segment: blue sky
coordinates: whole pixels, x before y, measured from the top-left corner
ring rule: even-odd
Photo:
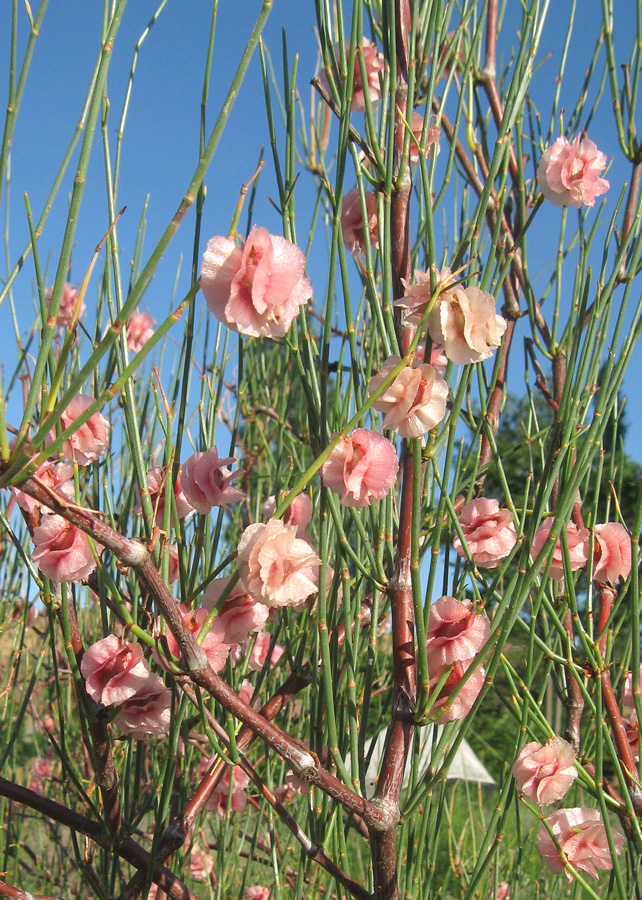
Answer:
[[[143,205],[149,194],[144,256],[145,260],[181,200],[196,163],[203,70],[208,37],[211,4],[200,0],[169,0],[140,50],[124,138],[118,205],[128,208],[118,227],[124,269],[130,262]],[[79,117],[88,80],[99,50],[102,6],[97,0],[50,0],[36,49],[13,142],[8,216],[10,238],[0,266],[1,278],[29,240],[22,194],[27,193],[37,218]],[[277,194],[270,153],[258,54],[254,59],[208,175],[202,239],[227,231],[241,185],[253,173],[262,144],[266,146],[266,166],[259,183],[254,219],[276,233],[281,225],[267,198]],[[312,1],[276,0],[263,37],[280,79],[282,30],[286,30],[290,59],[299,54],[298,82],[304,105],[309,105],[309,81],[318,65]],[[220,0],[217,21],[214,64],[208,108],[208,129],[213,123],[261,4],[255,0]],[[159,3],[137,0],[128,4],[115,46],[108,82],[110,113],[108,128],[113,152],[135,45]],[[70,281],[79,282],[108,223],[100,139],[95,140],[74,252]],[[141,305],[160,320],[169,309],[174,279],[182,255],[179,298],[189,285],[194,217],[191,212],[183,224]],[[601,0],[580,0],[561,103],[571,114],[601,25]],[[546,121],[563,40],[567,36],[570,1],[554,2],[542,41],[541,66],[534,77],[533,94]],[[588,134],[613,161],[608,177],[612,184],[603,215],[606,222],[630,169],[619,150],[608,95]],[[557,244],[561,214],[552,208],[539,222],[531,240],[531,271],[542,269],[540,284],[544,287]],[[42,261],[50,254],[54,268],[59,253],[75,162],[74,158],[39,244]],[[642,399],[635,373],[642,362],[639,351],[625,386],[630,426],[629,451],[638,457],[642,430]],[[33,268],[28,262],[15,284],[13,295],[21,331],[33,322]],[[11,3],[0,3],[0,97],[6,97]],[[522,6],[517,0],[508,0],[499,53],[500,65],[508,60]],[[630,44],[634,0],[617,0],[616,41]],[[324,295],[324,240],[319,234],[318,251],[314,251],[307,268],[318,296]],[[297,188],[298,232],[304,236],[311,212],[311,191],[304,176]],[[20,0],[20,61],[26,40],[28,19]],[[96,294],[98,268],[89,289],[88,304]],[[7,197],[6,189],[0,215],[4,230]],[[5,332],[10,327],[7,306],[2,311]],[[521,349],[516,345],[513,359],[521,366]],[[436,166],[445,166],[445,152]]]

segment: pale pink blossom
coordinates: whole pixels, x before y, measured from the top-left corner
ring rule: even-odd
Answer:
[[[579,529],[571,521],[566,528],[566,533],[571,571],[577,571],[585,567],[587,562],[589,533],[586,528]],[[539,554],[550,533],[553,523],[553,519],[549,519],[538,528],[534,536],[531,548],[531,556],[534,560]],[[558,538],[554,550],[549,574],[552,579],[559,580],[564,577],[564,566],[560,539]],[[545,568],[545,562],[541,568]]]
[[[461,601],[451,597],[444,596],[431,604],[426,639],[426,646],[431,672],[436,667],[442,671],[448,666],[458,661],[472,660],[488,640],[490,633],[490,622],[486,616],[475,612],[469,599]]]
[[[491,568],[499,566],[502,560],[509,555],[517,541],[517,535],[512,515],[508,509],[500,509],[497,499],[477,498],[465,505],[460,513],[459,522],[475,565]],[[458,535],[454,536],[453,547],[460,556],[465,557],[464,549]]]
[[[64,499],[73,501],[75,497],[75,490],[73,480],[73,465],[68,463],[45,460],[34,473],[34,478],[38,479],[50,490]],[[19,508],[31,513],[40,508],[40,502],[23,492],[17,486],[11,489]]]
[[[573,875],[565,868],[568,863],[597,879],[599,870],[612,870],[613,862],[608,843],[606,830],[599,810],[583,807],[559,809],[546,819],[559,845],[559,850],[544,824],[540,828],[537,841],[538,848],[549,868],[554,872],[564,871],[569,882],[573,881]],[[624,837],[616,830],[611,828],[611,835],[616,855],[620,854],[624,846]]]
[[[206,808],[211,811],[217,811],[221,818],[226,818],[228,799],[230,788],[230,778],[232,783],[231,810],[241,812],[246,808],[246,790],[249,785],[250,778],[240,766],[236,765],[232,770],[230,766],[226,766],[225,772],[207,801]],[[215,759],[211,759],[201,765],[201,776],[210,768]]]
[[[216,618],[200,645],[207,657],[209,664],[216,673],[224,668],[231,646],[221,622]],[[184,624],[193,634],[195,638],[199,636],[205,621],[209,614],[208,610],[203,607],[197,607],[191,610],[186,604],[179,604],[178,609],[183,619]],[[180,659],[182,653],[172,632],[168,630],[166,637],[168,649],[173,656]]]
[[[257,635],[249,657],[248,665],[251,670],[257,672],[261,672],[267,662],[269,668],[274,667],[278,661],[283,655],[284,649],[280,644],[275,643],[270,653],[272,638],[268,632],[263,631]]]
[[[376,46],[366,39],[363,39],[361,45],[356,48],[354,63],[353,88],[351,102],[351,110],[355,112],[364,112],[366,108],[365,93],[359,60],[359,56],[362,56],[366,74],[367,91],[371,104],[377,104],[381,98],[381,85],[379,75],[384,69],[384,58],[378,51]],[[320,78],[321,83],[327,88],[329,87],[326,73],[322,72]],[[335,58],[339,61],[340,48],[337,43],[334,48]],[[346,47],[346,62],[349,63],[349,47]]]
[[[168,547],[169,566],[168,564],[168,583],[171,584],[179,580],[180,575],[179,554],[179,547],[175,544],[173,544]]]
[[[393,429],[404,438],[416,438],[421,437],[437,425],[445,417],[448,387],[444,379],[428,364],[423,363],[412,366],[405,366],[373,404],[374,408],[384,414],[383,429]],[[383,364],[379,372],[371,379],[368,390],[371,395],[384,381],[388,380],[391,372],[401,361],[398,356],[391,356]]]
[[[342,200],[341,225],[344,243],[352,254],[365,252],[365,232],[364,219],[362,213],[361,200],[358,188],[353,188],[345,194]],[[376,195],[370,191],[365,191],[365,201],[367,221],[367,228],[370,244],[374,248],[378,247],[378,219]]]
[[[214,860],[212,856],[209,852],[204,852],[198,844],[194,843],[191,848],[188,863],[191,876],[197,881],[207,881],[214,868]]]
[[[126,331],[127,345],[130,352],[134,354],[139,353],[155,332],[154,326],[156,323],[150,314],[134,312],[127,321]]]
[[[343,505],[349,507],[368,507],[373,500],[383,500],[395,483],[399,465],[395,447],[386,437],[374,431],[361,428],[344,437],[332,451],[321,469],[321,475],[324,485],[339,494]]]
[[[270,519],[267,524],[253,524],[246,528],[239,543],[237,563],[242,582],[253,599],[270,607],[298,606],[318,591],[318,570],[321,560],[306,541],[297,537],[297,529],[295,525],[286,526],[280,519]]]
[[[600,176],[606,165],[607,159],[606,155],[597,149],[596,145],[587,138],[582,139],[579,134],[571,144],[564,136],[557,139],[543,154],[537,170],[537,180],[545,198],[549,200],[556,206],[573,206],[579,209],[582,204],[592,207],[597,198],[607,192],[611,184]]]
[[[132,698],[148,685],[150,673],[149,667],[144,657],[140,644],[123,641],[114,634],[111,634],[93,644],[84,652],[80,665],[81,673],[85,680],[87,693],[95,701],[107,706],[120,704]]]
[[[53,775],[53,757],[48,754],[43,758],[39,758],[35,760],[32,766],[32,774],[34,778],[39,781],[50,779]]]
[[[302,537],[312,517],[313,507],[311,499],[307,494],[302,493],[297,495],[287,508],[282,518],[285,525],[296,525],[298,530],[298,536]],[[271,494],[262,506],[262,513],[265,518],[269,518],[273,516],[276,510],[277,505],[275,496]]]
[[[497,888],[495,894],[496,900],[510,900],[510,887],[508,882],[502,881],[498,883]]]
[[[94,412],[69,438],[62,443],[62,454],[64,459],[70,462],[76,461],[79,466],[86,466],[99,459],[106,451],[109,445],[109,433],[111,426],[108,420],[99,412]],[[96,401],[93,397],[81,394],[77,394],[72,398],[61,417],[60,424],[61,430],[65,430],[74,424],[77,419]],[[44,443],[49,444],[57,437],[54,429]]]
[[[149,671],[146,682],[140,687],[134,696],[124,702],[114,718],[114,722],[123,733],[135,739],[141,739],[147,734],[164,735],[169,732],[171,717],[171,689],[165,686],[161,678],[156,674]]]
[[[72,323],[74,311],[77,303],[78,295],[77,289],[71,283],[65,282],[63,286],[61,300],[57,317],[56,323],[59,328],[68,328]],[[45,299],[48,307],[50,306],[53,293],[53,287],[45,290]],[[83,314],[86,308],[84,302],[81,302],[78,314],[78,319]]]
[[[593,580],[597,582],[617,584],[620,577],[626,579],[631,572],[632,555],[631,539],[625,527],[619,523],[597,524],[594,529]]]
[[[243,900],[269,900],[270,893],[270,889],[266,887],[258,885],[254,885],[247,888],[243,896]]]
[[[44,576],[57,583],[64,582],[76,583],[85,580],[96,568],[97,562],[86,535],[81,530],[58,515],[45,515],[32,534],[35,547],[31,559],[38,567]],[[95,552],[99,555],[102,551],[102,546],[94,542]]]
[[[159,528],[163,526],[165,508],[167,471],[166,467],[154,467],[146,475],[147,487],[152,505],[155,510],[155,520]],[[176,481],[174,494],[178,518],[182,519],[193,513],[194,509],[187,499],[182,489],[180,472]],[[142,515],[143,511],[140,499],[133,509],[135,514]]]
[[[428,128],[425,148],[423,148],[421,139],[424,123],[424,118],[419,112],[413,112],[412,116],[411,125],[412,138],[410,142],[409,159],[411,164],[418,164],[423,155],[427,160],[432,158],[433,152],[439,154],[440,129],[432,124]]]
[[[299,248],[282,237],[269,234],[265,228],[254,227],[241,248],[227,238],[218,236],[211,239],[204,254],[201,276],[201,287],[209,309],[217,318],[231,329],[247,335],[272,338],[283,337],[289,329],[301,306],[306,304],[312,297],[312,286],[305,274],[305,256]]]
[[[490,294],[474,286],[464,288],[459,284],[439,294],[438,300],[428,317],[428,331],[433,341],[443,346],[448,359],[457,364],[477,363],[491,357],[500,344],[507,325],[506,320],[495,312],[495,298]],[[447,269],[441,273],[442,279]]]
[[[475,660],[469,660],[455,662],[439,694],[431,708],[432,712],[447,707],[443,714],[435,720],[439,725],[464,718],[469,712],[482,689],[486,675],[484,666],[478,665],[459,690],[455,697],[451,699],[452,695]],[[432,667],[429,658],[430,680],[430,692],[434,690],[446,671],[444,667]]]
[[[238,691],[238,696],[242,701],[248,705],[252,705],[252,701],[254,697],[254,687],[248,679],[243,679],[240,689]]]
[[[226,467],[235,461],[233,457],[219,458],[217,448],[213,447],[205,452],[197,452],[186,460],[181,469],[181,482],[183,491],[187,500],[196,511],[202,514],[208,513],[213,506],[227,506],[245,499],[244,493],[231,485],[231,481],[239,475],[241,471],[233,473]]]
[[[550,737],[543,746],[537,742],[530,742],[522,748],[512,768],[513,775],[521,792],[527,797],[543,805],[562,799],[569,790],[578,774],[574,764],[576,757],[572,746],[559,736]]]
[[[438,374],[443,375],[448,364],[448,359],[442,346],[432,342],[429,365],[430,364]],[[418,343],[416,354],[417,360],[421,362],[425,362],[425,357],[426,341],[423,340]]]
[[[247,592],[241,583],[237,581],[220,609],[216,620],[229,644],[242,643],[251,632],[260,632],[268,622],[269,610],[264,604],[256,602]],[[230,581],[230,577],[225,577],[214,580],[206,589],[203,595],[203,605],[206,610],[210,611],[215,608],[222,593]]]

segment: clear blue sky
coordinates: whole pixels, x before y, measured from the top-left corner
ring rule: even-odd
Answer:
[[[148,256],[187,187],[197,159],[201,92],[211,4],[200,0],[170,0],[141,48],[124,139],[118,205],[128,209],[118,226],[123,268],[129,263],[145,198],[149,195],[144,259]],[[98,0],[51,0],[36,49],[13,142],[8,216],[10,240],[0,265],[1,278],[29,240],[22,194],[26,191],[37,218],[78,119],[88,79],[99,50],[102,6]],[[262,144],[267,145],[268,134],[259,61],[256,55],[207,178],[208,191],[203,223],[203,244],[213,234],[226,233],[241,185],[253,173]],[[305,106],[309,106],[309,83],[317,64],[313,0],[276,0],[263,37],[280,79],[283,28],[286,32],[290,58],[299,53],[298,82]],[[260,5],[256,0],[220,0],[216,31],[215,58],[208,110],[208,128],[213,124]],[[108,82],[110,105],[109,135],[114,145],[135,44],[159,3],[146,0],[130,0],[116,42]],[[78,283],[108,223],[100,139],[95,142],[74,252],[71,280]],[[601,0],[580,0],[561,105],[573,110],[601,23]],[[188,216],[141,304],[159,319],[168,311],[176,269],[183,254],[179,297],[189,285],[194,214]],[[570,1],[554,0],[542,43],[541,65],[534,79],[533,96],[547,107],[567,26]],[[588,134],[613,161],[608,177],[612,183],[603,218],[608,218],[630,170],[620,152],[607,97]],[[57,261],[74,170],[72,163],[40,242],[41,259]],[[628,451],[642,457],[642,396],[635,373],[642,363],[640,352],[625,387],[630,428]],[[277,232],[281,221],[266,198],[277,194],[269,146],[265,146],[267,165],[261,177],[254,220]],[[560,211],[551,209],[531,240],[531,271],[537,271],[538,253],[532,247],[541,245],[541,268],[555,256]],[[33,268],[28,262],[13,291],[21,331],[33,322]],[[0,97],[6,97],[11,3],[0,3]],[[634,0],[616,0],[616,39],[629,44],[633,37],[627,24],[633,22]],[[499,56],[507,61],[521,9],[519,0],[507,0],[506,23]],[[311,215],[311,192],[303,175],[297,189],[297,215],[302,236]],[[309,273],[319,297],[325,291],[322,237],[309,262]],[[20,0],[20,61],[27,34],[27,18]],[[1,310],[4,334],[11,337],[7,306]],[[0,210],[3,231],[7,213],[6,194]],[[98,269],[87,298],[95,297]],[[521,359],[521,336],[513,353]],[[446,164],[444,152],[438,166]]]

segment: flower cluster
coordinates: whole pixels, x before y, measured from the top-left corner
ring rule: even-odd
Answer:
[[[437,720],[441,724],[463,718],[469,712],[485,681],[485,671],[482,665],[477,665],[469,676],[463,679],[475,661],[476,656],[487,641],[490,634],[490,623],[487,617],[474,611],[470,600],[461,601],[445,596],[431,604],[426,641],[431,691],[435,690],[447,671],[446,680],[432,706],[432,710],[445,710]],[[450,699],[457,687],[457,693]]]
[[[631,572],[631,539],[623,525],[619,523],[606,523],[596,525],[593,530],[593,566],[592,577],[595,582],[616,585],[620,578],[626,579]],[[572,522],[565,528],[565,538],[568,551],[568,561],[571,571],[583,570],[588,564],[591,534],[587,528],[579,528]],[[549,574],[553,579],[560,580],[564,577],[564,552],[562,548],[561,538],[558,538],[553,551]],[[531,547],[531,555],[533,559],[537,558],[550,534],[553,524],[553,520],[547,520],[536,530]]]
[[[95,701],[106,707],[114,706],[118,707],[114,721],[123,733],[138,739],[147,734],[165,735],[169,729],[171,705],[171,691],[157,674],[151,672],[140,645],[123,641],[113,633],[89,647],[83,655],[80,666],[88,695]]]

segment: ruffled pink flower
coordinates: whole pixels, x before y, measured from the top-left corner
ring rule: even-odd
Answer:
[[[512,768],[513,775],[521,792],[527,797],[543,806],[563,798],[569,790],[578,774],[575,764],[575,754],[571,744],[555,735],[543,746],[536,742],[529,743],[522,748]]]
[[[212,856],[209,852],[204,852],[197,843],[192,845],[189,856],[189,870],[192,877],[197,881],[207,881],[214,868],[214,860]]]
[[[353,255],[365,251],[365,228],[362,213],[360,194],[358,188],[353,188],[345,194],[342,200],[341,225],[344,243]],[[378,220],[376,195],[370,191],[365,191],[365,198],[367,221],[367,228],[371,247],[378,248]]]
[[[550,200],[555,206],[573,206],[579,209],[582,204],[592,207],[597,198],[607,192],[610,186],[608,181],[599,177],[606,165],[607,159],[605,154],[598,150],[595,144],[587,138],[583,139],[578,135],[571,144],[564,136],[560,137],[543,154],[537,170],[537,181],[546,199]]]
[[[490,568],[499,567],[501,560],[509,555],[518,540],[513,518],[509,510],[505,509],[500,510],[498,501],[494,499],[478,498],[465,505],[461,512],[459,522],[474,562],[479,566]],[[460,556],[465,557],[464,550],[458,535],[453,538],[453,547]]]
[[[559,809],[546,819],[560,847],[558,849],[544,824],[540,829],[537,840],[538,848],[549,868],[554,872],[565,872],[568,882],[573,881],[573,875],[565,868],[568,863],[597,879],[599,870],[612,870],[613,864],[606,832],[599,810],[583,807]],[[620,854],[624,845],[624,838],[616,829],[610,829],[616,855]]]
[[[243,492],[233,487],[230,482],[242,472],[231,473],[227,466],[235,461],[233,457],[219,458],[217,448],[214,447],[204,452],[198,452],[189,457],[182,466],[181,477],[182,488],[187,500],[196,511],[202,514],[208,513],[213,506],[227,506],[245,499]]]
[[[253,671],[258,672],[262,671],[267,662],[270,668],[274,667],[285,651],[281,644],[275,643],[270,654],[270,649],[272,638],[268,632],[262,632],[258,634],[250,655],[248,666]]]
[[[64,499],[73,501],[75,497],[75,491],[73,481],[73,466],[68,463],[46,460],[39,467],[34,474],[44,485]],[[11,489],[19,507],[30,513],[41,507],[39,502],[16,487]]]
[[[321,468],[321,475],[324,485],[340,495],[342,505],[350,507],[368,507],[373,500],[382,500],[394,485],[399,466],[396,450],[392,443],[381,434],[367,429],[357,429],[340,441]]]
[[[227,238],[218,236],[211,239],[204,254],[201,276],[201,287],[210,311],[230,329],[250,336],[271,338],[284,337],[301,307],[312,298],[312,286],[305,274],[305,256],[299,248],[282,237],[269,234],[266,229],[254,227],[241,248]]]
[[[626,579],[631,572],[632,556],[631,539],[625,527],[619,523],[597,524],[594,529],[595,544],[593,558],[593,580],[599,582],[607,582],[613,584],[617,584],[620,577]]]
[[[474,286],[464,288],[458,285],[441,293],[435,306],[428,317],[428,329],[431,339],[444,347],[446,356],[456,364],[476,363],[490,358],[499,346],[507,325],[506,320],[495,312],[495,298],[490,294]],[[442,279],[448,270],[443,270],[441,274]]]
[[[45,515],[40,524],[34,529],[33,538],[35,546],[31,559],[38,567],[44,576],[57,583],[64,582],[76,583],[85,580],[96,568],[97,563],[86,535],[79,529],[58,515]],[[102,546],[94,542],[94,546],[97,554],[102,552]]]
[[[127,322],[126,331],[127,345],[130,352],[134,354],[138,353],[150,339],[155,332],[154,325],[156,324],[153,318],[148,313],[139,313],[135,312],[129,318]]]
[[[225,666],[231,645],[218,618],[213,623],[202,642],[201,646],[206,655],[212,669],[216,672],[220,672]],[[178,608],[185,624],[197,639],[205,621],[210,612],[203,607],[198,607],[193,610],[181,603]],[[172,632],[168,630],[166,636],[167,646],[172,655],[180,659],[182,653]]]
[[[358,57],[362,54],[367,80],[367,90],[370,101],[373,105],[379,102],[381,98],[381,86],[379,74],[384,68],[384,57],[378,52],[377,47],[366,39],[363,39],[360,47],[358,46],[355,55],[354,66],[353,89],[351,101],[351,110],[355,112],[364,112],[366,108],[365,91]],[[326,72],[321,72],[320,80],[327,89],[329,87]],[[336,44],[334,48],[336,58],[339,62],[340,46]],[[349,62],[349,48],[346,48],[346,61]]]
[[[425,148],[422,148],[422,144],[421,140],[424,122],[424,117],[419,113],[413,111],[411,123],[411,129],[414,140],[410,141],[409,159],[411,164],[418,164],[422,155],[428,160],[432,158],[433,153],[439,154],[439,147],[440,131],[438,127],[433,125],[429,126],[427,135]]]
[[[243,896],[243,900],[269,900],[270,893],[270,889],[266,887],[258,885],[254,885],[247,888]]]
[[[574,523],[569,523],[566,529],[566,533],[571,571],[577,571],[585,567],[587,562],[589,533],[587,528],[578,529]],[[553,526],[553,520],[549,519],[538,528],[534,536],[531,548],[531,556],[534,560],[539,554]],[[564,571],[563,558],[560,540],[559,538],[554,549],[549,575],[556,580],[564,578]],[[545,568],[545,563],[541,568]]]
[[[95,701],[107,706],[120,704],[132,698],[140,691],[148,686],[150,674],[149,666],[144,658],[140,644],[123,641],[114,634],[111,634],[91,645],[84,653],[80,665],[81,673],[85,680],[87,693]]]
[[[260,632],[268,622],[269,610],[264,604],[255,602],[238,581],[220,609],[216,620],[225,636],[226,641],[232,644],[239,644],[246,640],[250,632]],[[203,596],[203,605],[206,610],[210,611],[215,608],[222,593],[231,578],[225,577],[213,581],[206,589]]]
[[[134,696],[124,702],[114,718],[114,722],[124,734],[139,740],[149,734],[158,735],[166,735],[169,731],[171,716],[171,689],[166,687],[161,678],[156,674],[149,671],[147,680],[139,689]]]
[[[69,437],[62,445],[62,454],[65,459],[71,462],[75,460],[79,466],[86,466],[99,459],[106,451],[109,445],[109,433],[111,426],[109,422],[100,412],[96,412]],[[61,417],[60,424],[61,430],[65,430],[73,424],[95,401],[93,397],[81,394],[77,394],[70,402]],[[54,429],[46,441],[46,445],[50,444],[56,437]]]
[[[486,675],[484,667],[480,665],[476,667],[470,676],[462,686],[455,697],[451,701],[451,696],[475,660],[456,661],[431,709],[432,713],[447,706],[446,710],[436,721],[439,725],[464,718],[469,712],[482,689]],[[430,692],[434,690],[444,673],[445,667],[431,667],[429,658],[430,678]]]
[[[488,640],[490,633],[490,622],[486,616],[475,612],[472,608],[472,602],[468,599],[461,601],[444,595],[431,605],[426,640],[426,645],[431,673],[435,667],[441,670],[458,661],[472,660]]]
[[[155,520],[159,528],[163,526],[165,507],[165,496],[167,473],[166,467],[154,467],[146,474],[146,480],[151,502],[155,510]],[[182,489],[181,480],[181,475],[179,474],[176,482],[174,494],[178,518],[182,519],[193,513],[194,509],[187,499]],[[143,511],[140,500],[135,506],[133,512],[138,515],[142,515]]]
[[[305,529],[311,520],[313,509],[312,501],[308,495],[303,493],[296,496],[286,511],[282,518],[285,525],[296,525],[298,532],[298,536],[303,536]],[[273,516],[276,510],[276,496],[272,495],[262,504],[262,513],[265,518],[269,518]]]
[[[62,292],[61,300],[56,323],[59,328],[68,328],[71,324],[78,297],[77,289],[71,284],[65,281]],[[45,290],[45,299],[48,307],[50,306],[53,293],[53,287]],[[86,308],[84,302],[82,302],[78,314],[78,319],[83,314]]]
[[[448,364],[448,359],[442,346],[432,343],[429,363],[435,370],[438,374],[443,375]],[[419,362],[425,362],[425,357],[426,341],[422,339],[417,346],[416,357]]]
[[[227,811],[227,805],[231,779],[232,785],[231,810],[242,812],[246,805],[246,790],[249,785],[249,777],[240,766],[236,765],[233,770],[227,765],[224,775],[218,783],[216,790],[211,794],[206,804],[206,809],[217,812],[221,818],[225,818]],[[208,760],[200,767],[202,776],[212,764],[213,760]]]
[[[385,415],[383,423],[384,429],[393,429],[404,438],[416,438],[421,437],[437,425],[445,417],[448,387],[445,381],[430,365],[423,363],[404,367],[374,403],[374,408]],[[379,372],[371,379],[368,390],[371,395],[388,378],[390,373],[401,361],[399,356],[391,356],[384,362]]]
[[[318,570],[321,560],[306,541],[297,537],[297,527],[292,525],[286,526],[281,520],[270,519],[267,524],[254,524],[245,529],[239,543],[237,563],[241,579],[248,593],[257,601],[271,607],[298,606],[318,590]]]
[[[168,583],[171,584],[179,580],[180,575],[179,554],[178,545],[174,544],[168,547],[169,564],[168,567]]]

